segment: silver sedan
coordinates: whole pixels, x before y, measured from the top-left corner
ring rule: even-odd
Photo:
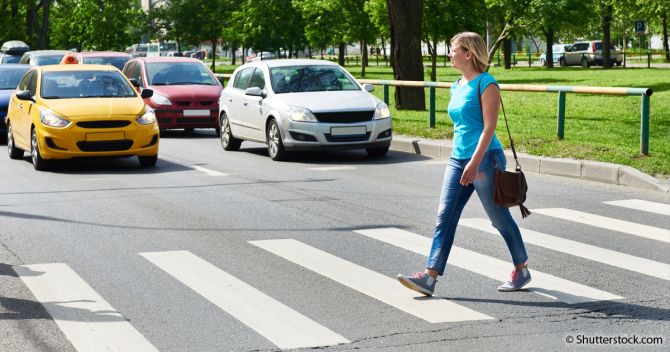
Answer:
[[[369,93],[374,88],[370,85],[361,85],[342,67],[330,61],[289,59],[251,62],[236,69],[221,95],[219,103],[219,117],[221,142],[224,150],[238,150],[242,141],[248,140],[267,144],[270,157],[274,160],[283,160],[290,150],[355,149],[365,149],[371,157],[380,157],[387,154],[392,138],[392,124],[390,111],[386,104]]]

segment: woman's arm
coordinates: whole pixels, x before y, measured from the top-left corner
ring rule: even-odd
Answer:
[[[461,178],[460,183],[465,186],[471,184],[475,178],[481,161],[489,146],[495,132],[498,118],[498,114],[500,106],[500,95],[498,86],[495,84],[489,84],[485,90],[481,97],[483,117],[483,131],[480,137],[473,156],[465,168]]]

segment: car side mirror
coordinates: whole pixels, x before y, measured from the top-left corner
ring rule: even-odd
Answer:
[[[142,89],[141,94],[140,94],[143,99],[150,98],[153,96],[154,91],[151,89],[150,89],[144,88],[146,89]]]
[[[137,79],[135,78],[131,78],[129,79],[130,83],[134,86],[132,87],[139,88],[139,83]]]
[[[16,94],[17,99],[25,101],[34,101],[32,94],[27,90],[19,90],[21,91],[17,91]]]
[[[261,88],[257,87],[250,87],[245,90],[245,95],[254,96],[258,96],[263,98],[265,97],[265,93],[264,92]]]
[[[368,92],[373,92],[374,90],[374,86],[371,84],[364,84],[363,86],[364,90],[366,90]]]

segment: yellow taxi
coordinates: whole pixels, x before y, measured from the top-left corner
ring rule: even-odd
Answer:
[[[62,65],[41,66],[32,68],[23,77],[16,92],[10,98],[6,120],[8,153],[11,159],[23,159],[24,150],[30,152],[34,169],[41,170],[48,168],[52,159],[67,159],[77,157],[118,157],[137,156],[141,165],[147,167],[156,165],[159,146],[159,130],[154,111],[144,103],[143,99],[152,96],[153,91],[145,89],[139,94],[124,75],[115,67],[107,65],[73,65],[77,61],[65,57]]]

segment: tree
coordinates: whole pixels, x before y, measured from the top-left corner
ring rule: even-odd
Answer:
[[[511,68],[511,36],[514,30],[526,25],[529,21],[526,17],[527,11],[529,7],[530,0],[485,0],[487,8],[492,12],[491,18],[501,18],[501,27],[500,34],[492,47],[489,51],[489,62],[491,62],[494,55],[501,43],[505,43],[505,48],[504,52],[505,58],[505,69]]]
[[[366,0],[340,0],[342,3],[341,11],[343,12],[346,23],[345,38],[348,41],[357,41],[360,45],[362,58],[361,63],[361,76],[365,78],[365,69],[368,63],[368,44],[374,40],[377,32],[375,27],[366,11],[360,11],[364,8]]]
[[[340,0],[293,0],[293,5],[300,10],[305,22],[304,31],[308,42],[310,46],[320,49],[321,52],[331,45],[339,45],[339,64],[344,65],[344,45],[340,45],[345,41],[346,21],[343,10],[341,12],[341,4]]]
[[[386,47],[386,43],[390,37],[390,33],[389,14],[386,0],[367,0],[364,7],[365,10],[368,14],[371,22],[376,29],[377,37],[381,42],[384,58],[387,59]]]
[[[391,51],[394,80],[406,80],[423,81],[424,77],[421,50],[421,28],[423,4],[422,0],[405,1],[401,0],[388,0],[388,4],[391,34]],[[423,88],[405,87],[398,87],[395,91],[395,102],[397,110],[425,110],[425,93]]]
[[[26,8],[23,0],[0,0],[0,16],[3,20],[0,23],[0,43],[11,40],[22,40],[26,42],[31,41],[26,38],[25,18],[26,18]]]
[[[49,40],[48,36],[51,5],[52,4],[51,0],[41,0],[36,3],[33,1],[27,1],[26,22],[26,38],[32,48],[47,49],[49,48]]]

